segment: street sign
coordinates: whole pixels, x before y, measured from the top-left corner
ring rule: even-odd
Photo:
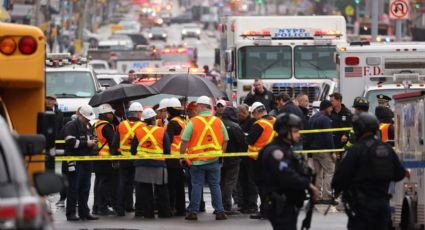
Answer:
[[[409,18],[409,10],[410,12],[409,5],[409,1],[407,0],[390,0],[389,8],[390,16],[391,19],[400,20],[404,20]]]
[[[345,8],[345,12],[346,16],[354,16],[354,10],[353,6],[349,5]]]

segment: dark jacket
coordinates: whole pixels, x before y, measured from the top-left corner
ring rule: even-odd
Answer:
[[[261,102],[266,108],[267,112],[270,112],[275,107],[274,102],[274,97],[273,93],[265,88],[264,87],[264,92],[260,94],[260,93],[257,92],[253,95],[251,91],[246,97],[244,101],[244,103],[250,106],[255,102]]]
[[[227,130],[229,137],[228,146],[227,144],[226,153],[244,152],[248,151],[247,150],[247,145],[245,142],[245,135],[242,129],[237,122],[237,110],[232,107],[226,107],[222,115],[222,120]],[[240,157],[228,157],[224,159],[223,168],[230,168],[235,166],[239,164],[241,159]]]
[[[302,112],[303,114],[303,123],[304,121],[303,125],[304,129],[307,129],[308,127],[308,122],[310,118],[309,113],[310,113],[309,109],[301,106],[298,106]]]
[[[53,111],[55,114],[55,124],[56,140],[63,140],[64,137],[63,136],[64,118],[64,116],[63,112],[59,109],[57,105],[55,105],[54,109],[47,108],[46,111]]]
[[[352,125],[352,116],[353,116],[350,110],[343,105],[342,106],[341,111],[337,113],[335,110],[333,110],[330,117],[332,121],[332,127],[334,128],[338,128],[351,127]],[[348,138],[349,132],[333,132],[333,136],[336,149],[337,148],[342,148],[345,144],[346,142],[342,143],[341,141],[341,137],[345,134]]]
[[[250,130],[255,122],[255,119],[251,117],[248,117],[248,118],[242,121],[239,121],[239,124],[242,129],[244,133],[248,134]]]
[[[260,151],[258,161],[262,167],[257,171],[261,173],[263,191],[267,197],[273,193],[286,195],[288,204],[300,207],[302,206],[306,196],[305,191],[309,188],[310,181],[308,176],[303,168],[302,161],[295,156],[291,149],[290,145],[276,139],[273,142],[267,145]]]
[[[335,147],[333,139],[333,135],[332,132],[325,132],[321,133],[317,133],[311,134],[306,135],[306,141],[303,143],[308,143],[308,148],[311,149],[334,149]],[[309,121],[309,129],[328,129],[332,128],[332,122],[330,118],[326,115],[325,115],[320,112],[318,112],[312,116]]]
[[[166,163],[165,161],[157,160],[153,160],[147,159],[149,160],[137,160],[134,162],[134,166],[157,167],[166,167]],[[167,132],[164,132],[163,143],[163,148],[164,152],[163,154],[169,155],[170,153],[170,151],[171,143],[169,138]],[[139,144],[139,142],[136,137],[132,141],[131,151],[132,155],[136,155],[137,153],[137,148]]]
[[[103,126],[102,130],[101,131],[103,136],[107,141],[109,147],[110,145],[110,154],[112,155],[116,155],[112,147],[113,146],[114,136],[115,135],[114,126],[110,123],[112,122],[105,117],[102,117],[101,120],[104,120],[109,122],[109,124]],[[106,174],[114,173],[116,171],[112,166],[112,161],[95,161],[94,164],[94,169],[95,173],[99,173]],[[97,126],[93,128],[96,130]]]
[[[93,137],[93,134],[90,128],[84,126],[79,119],[77,119],[67,123],[64,129],[65,150],[65,154],[69,156],[81,156],[92,155],[92,147],[87,147],[87,136]]]
[[[370,161],[367,154],[369,154],[368,149],[373,145],[366,146],[370,141],[374,144],[378,142],[372,136],[361,140],[348,149],[341,161],[337,166],[335,174],[332,181],[332,186],[337,194],[343,191],[346,191],[353,188],[357,189],[369,197],[378,198],[387,198],[389,184],[392,180],[396,182],[403,179],[405,175],[405,170],[400,162],[398,157],[391,147],[388,144],[386,150],[387,150],[392,161],[394,170],[392,179],[387,181],[375,181],[359,177],[359,169]],[[373,173],[366,172],[366,175],[373,175]],[[380,167],[384,167],[381,163]]]
[[[168,122],[166,132],[169,138],[170,142],[172,142],[174,137],[174,136],[178,136],[182,131],[182,127],[180,125],[177,121],[171,120],[171,119],[175,117],[170,117],[169,120],[169,124]],[[179,159],[167,159],[166,161],[168,169],[169,168],[181,168],[181,167]]]

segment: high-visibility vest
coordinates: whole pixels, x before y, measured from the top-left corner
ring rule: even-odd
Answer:
[[[155,121],[155,125],[161,127],[165,127],[165,123],[163,119],[156,119]]]
[[[140,121],[133,121],[125,120],[119,123],[118,130],[120,138],[120,143],[119,150],[123,156],[130,156],[131,154],[131,143],[135,135],[135,130],[139,128],[140,127],[146,126],[146,124]]]
[[[177,117],[172,118],[171,121],[176,121],[179,125],[181,128],[181,133],[180,131],[179,135],[175,135],[173,138],[171,146],[171,155],[175,155],[180,154],[180,148],[182,140],[182,136],[185,128],[186,127],[186,123],[184,122],[182,118],[177,116]]]
[[[388,142],[389,140],[389,128],[391,124],[387,123],[381,123],[379,128],[381,133],[381,138],[382,142]]]
[[[137,149],[137,155],[146,155],[144,154],[155,155],[155,154],[162,155],[163,153],[163,139],[165,131],[165,128],[156,126],[145,126],[135,130],[135,135],[139,143]],[[152,160],[164,160],[164,158],[156,158]]]
[[[222,146],[224,139],[222,127],[222,123],[220,119],[214,116],[197,116],[191,119],[193,128],[191,137],[188,143],[188,154],[195,154],[204,153],[219,154],[223,152]],[[205,161],[214,159],[217,157],[200,157],[192,160],[196,161]]]
[[[94,126],[98,140],[97,144],[98,146],[99,151],[98,155],[101,156],[110,156],[110,147],[108,143],[106,138],[104,137],[102,133],[102,129],[108,124],[112,126],[113,130],[115,130],[115,127],[109,122],[105,120],[98,120],[97,122],[96,120],[95,126]]]
[[[254,125],[256,124],[260,125],[263,130],[263,131],[260,136],[254,144],[255,145],[249,145],[248,148],[248,152],[253,153],[257,153],[266,145],[271,142],[276,135],[276,132],[274,131],[273,126],[275,122],[275,118],[273,116],[271,120],[269,120],[262,118],[258,120],[254,123]],[[248,156],[255,160],[259,157],[255,156]]]

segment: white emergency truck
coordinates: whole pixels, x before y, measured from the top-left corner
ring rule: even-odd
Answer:
[[[425,159],[425,146],[424,142],[425,138],[425,91],[412,91],[412,92],[397,94],[393,96],[395,103],[395,116],[396,136],[395,145],[398,156],[404,166],[408,171],[408,177],[401,181],[395,184],[395,188],[392,192],[391,209],[392,207],[392,221],[395,229],[424,229],[425,223],[425,183],[424,179]]]
[[[346,46],[346,23],[344,18],[339,16],[230,16],[222,19],[223,23],[218,26],[221,33],[221,59],[222,75],[227,77],[226,91],[233,100],[242,101],[251,90],[253,85],[254,79],[258,78],[263,80],[265,87],[275,94],[285,92],[294,97],[301,92],[307,93],[311,102],[321,100],[325,98],[334,91],[336,84],[335,80],[337,75],[336,71],[335,54],[338,46]]]
[[[377,105],[377,95],[382,94],[386,95],[390,97],[394,94],[412,90],[425,89],[425,43],[394,43],[390,44],[382,43],[357,43],[339,49],[337,57],[338,77],[339,81],[338,90],[343,94],[343,103],[348,106],[351,106],[355,98],[359,96],[363,96],[367,98],[371,104],[370,111],[374,112]],[[395,101],[390,101],[392,107]]]
[[[89,102],[91,98],[95,93],[100,92],[102,88],[95,75],[91,67],[87,66],[81,58],[71,57],[69,53],[63,54],[48,54],[46,62],[47,67],[46,70],[46,95],[52,95],[56,96],[59,109],[64,113],[65,117],[69,117],[76,112],[79,107]]]

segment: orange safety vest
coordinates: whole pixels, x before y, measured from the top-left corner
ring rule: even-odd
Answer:
[[[155,121],[155,125],[161,127],[165,127],[165,123],[163,119],[156,119]]]
[[[275,118],[273,116],[271,120],[269,120],[262,118],[258,120],[253,125],[257,124],[261,126],[263,130],[263,131],[260,136],[257,140],[254,145],[249,145],[248,148],[248,152],[251,153],[257,153],[266,145],[271,142],[276,135],[276,133],[273,128],[273,126],[275,122]],[[259,157],[256,156],[248,156],[251,158],[255,160]]]
[[[389,140],[389,128],[391,124],[387,123],[381,123],[379,128],[381,133],[381,138],[382,142],[388,142]]]
[[[123,156],[130,156],[131,154],[131,142],[135,135],[135,130],[136,130],[140,127],[146,126],[146,124],[140,121],[133,121],[125,120],[119,123],[118,130],[120,138],[120,145],[119,150]]]
[[[191,137],[188,143],[188,154],[211,153],[219,154],[223,152],[222,146],[224,139],[222,127],[222,123],[220,119],[214,116],[197,116],[191,119],[193,129]],[[199,161],[205,161],[214,159],[217,157],[200,157],[192,160]]]
[[[177,116],[177,117],[172,118],[171,121],[175,121],[179,124],[181,128],[181,133],[180,131],[179,135],[175,135],[173,138],[171,146],[171,153],[172,155],[176,155],[180,154],[180,148],[182,140],[182,136],[185,128],[186,127],[186,123],[184,122],[182,118]]]
[[[163,139],[165,131],[165,128],[156,126],[155,125],[153,126],[146,126],[139,128],[135,130],[135,135],[139,143],[137,149],[137,155],[154,154],[162,155],[163,153]],[[151,159],[154,160],[166,160],[163,158],[154,158],[156,159]]]
[[[108,143],[106,138],[103,136],[102,131],[103,127],[108,124],[110,124],[115,132],[115,127],[109,122],[105,120],[98,120],[97,122],[96,120],[95,126],[94,126],[98,140],[98,143],[97,143],[99,151],[98,155],[101,156],[110,156],[110,147]]]

